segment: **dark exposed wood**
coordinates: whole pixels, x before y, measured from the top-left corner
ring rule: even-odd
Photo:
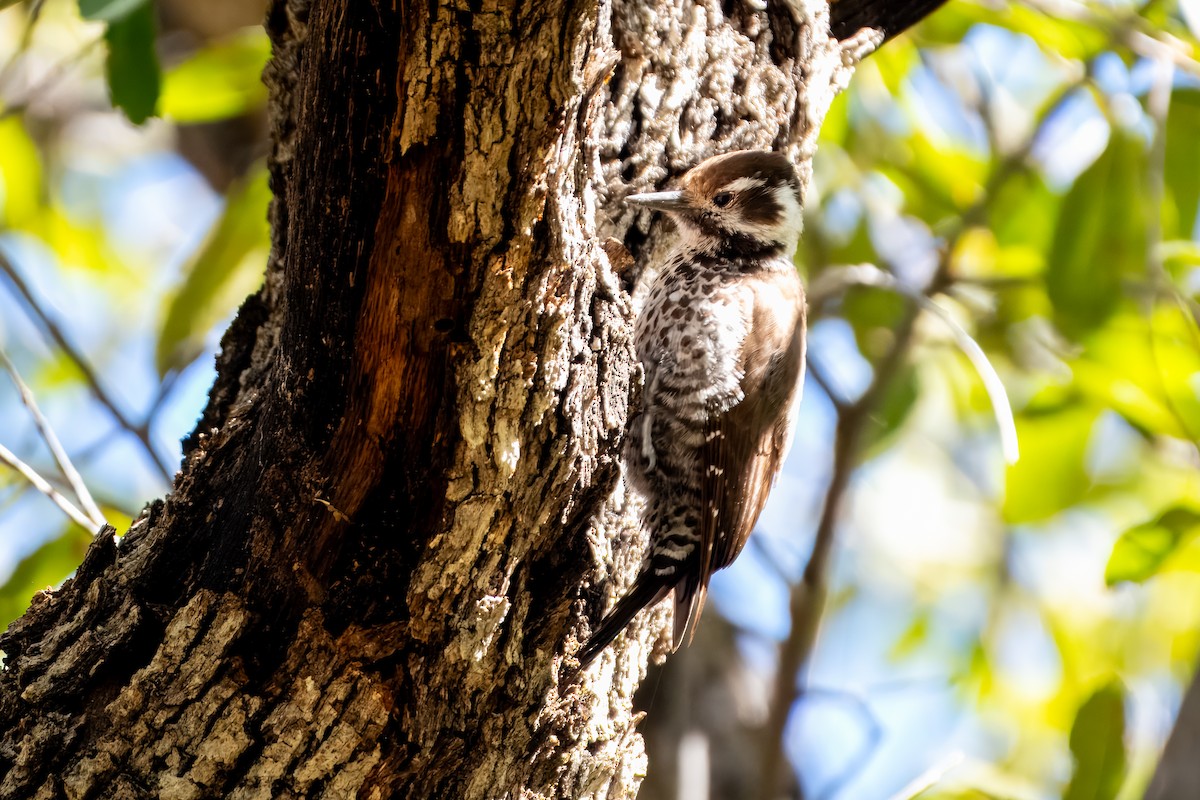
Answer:
[[[891,2],[887,0],[835,0],[831,3],[830,18],[831,33],[840,40],[845,40],[864,27],[873,28],[883,31],[885,41],[901,33],[942,6],[947,0],[914,0],[910,2]]]

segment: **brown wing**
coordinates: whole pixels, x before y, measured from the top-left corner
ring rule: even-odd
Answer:
[[[763,508],[783,460],[790,436],[790,409],[799,392],[804,359],[805,327],[802,296],[797,282],[797,297],[773,297],[774,302],[756,304],[752,328],[747,339],[761,345],[746,352],[742,387],[745,400],[727,411],[711,417],[702,454],[701,509],[701,541],[699,583],[689,605],[686,628],[692,631],[701,614],[711,573],[730,565],[743,548]],[[677,622],[677,644],[684,635]],[[762,291],[773,291],[771,285],[764,285]]]

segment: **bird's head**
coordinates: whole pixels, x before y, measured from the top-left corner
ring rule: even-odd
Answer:
[[[767,151],[737,151],[707,159],[685,174],[678,190],[631,195],[625,199],[630,204],[665,211],[676,221],[685,237],[696,247],[719,251],[726,250],[747,255],[779,252],[790,256],[796,248],[802,225],[801,185],[792,163],[783,154]]]

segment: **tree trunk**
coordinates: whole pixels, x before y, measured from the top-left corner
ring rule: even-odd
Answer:
[[[603,241],[614,236],[644,265],[662,252],[665,230],[621,206],[625,194],[654,188],[710,154],[741,148],[775,148],[793,156],[807,185],[818,125],[859,55],[931,7],[925,2],[844,4],[878,29],[832,38],[825,3],[559,1],[368,4],[283,0],[270,8],[273,242],[264,288],[246,302],[223,340],[215,384],[170,496],[151,505],[121,540],[99,536],[71,582],[46,594],[0,640],[8,661],[0,679],[0,798],[347,798],[633,797],[646,766],[630,704],[665,612],[643,619],[583,676],[569,657],[608,602],[634,575],[644,542],[620,489],[618,452],[639,379],[630,342],[633,300]]]
[[[1200,746],[1200,670],[1196,671],[1183,697],[1173,728],[1162,753],[1151,782],[1145,795],[1145,800],[1170,800],[1200,797],[1200,767],[1195,756]]]

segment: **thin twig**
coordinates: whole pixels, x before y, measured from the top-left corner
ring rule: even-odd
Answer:
[[[92,497],[87,487],[37,403],[33,394],[4,350],[0,347],[0,365],[6,370],[17,389],[21,399],[33,418],[39,432],[80,504],[91,521],[99,527],[107,523],[102,512]]]
[[[876,714],[865,697],[858,693],[839,689],[829,689],[811,686],[806,693],[810,700],[822,698],[842,704],[857,716],[864,724],[865,741],[846,760],[845,764],[814,795],[820,800],[833,800],[870,763],[883,739],[883,728]]]
[[[922,773],[893,796],[890,800],[911,800],[935,785],[947,774],[966,760],[964,754],[960,751],[955,751],[938,762]]]
[[[1135,12],[1116,15],[1109,14],[1103,15],[1086,4],[1061,0],[1023,0],[1029,7],[1051,18],[1065,18],[1080,22],[1107,33],[1113,44],[1123,44],[1138,55],[1152,61],[1166,60],[1178,68],[1200,78],[1200,62],[1193,57],[1191,46],[1167,32],[1153,28],[1141,14]]]
[[[0,443],[0,461],[11,467],[58,506],[70,519],[94,535],[103,527],[94,523],[68,499],[56,490],[43,477],[6,447]]]
[[[0,268],[13,284],[26,305],[40,323],[44,331],[73,363],[80,372],[97,401],[107,409],[120,426],[130,433],[140,442],[166,482],[171,483],[172,471],[152,445],[147,422],[137,424],[126,415],[115,400],[104,387],[95,371],[86,358],[66,337],[61,327],[42,306],[5,253],[0,249]]]
[[[815,359],[810,356],[807,365],[808,375],[821,389],[828,398],[836,411],[840,412],[844,411],[848,404],[844,394],[835,387],[823,368]]]
[[[916,288],[900,281],[871,264],[862,264],[826,270],[822,274],[823,283],[821,290],[826,293],[832,290],[831,284],[835,282],[842,291],[852,285],[869,286],[891,290],[907,297],[939,318],[952,333],[957,344],[979,375],[991,403],[1000,434],[1002,449],[1007,462],[1013,464],[1018,460],[1019,452],[1014,417],[1003,383],[980,346],[975,341],[946,310]]]
[[[15,101],[0,108],[0,121],[22,113],[36,100],[46,96],[66,75],[73,68],[104,41],[103,34],[82,46],[75,52],[58,63],[45,74],[42,79],[28,89],[20,100]]]

